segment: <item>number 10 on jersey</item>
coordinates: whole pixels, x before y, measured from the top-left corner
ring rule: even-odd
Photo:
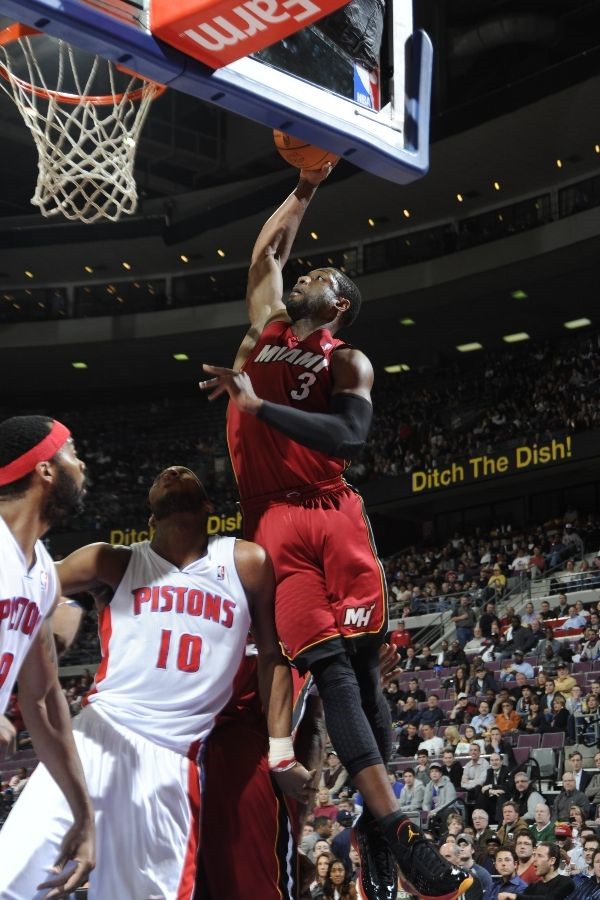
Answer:
[[[177,650],[176,663],[177,668],[181,671],[188,672],[197,672],[200,666],[202,647],[202,638],[198,635],[186,634],[180,636]],[[171,647],[172,631],[164,629],[161,632],[161,636],[156,668],[168,669]]]

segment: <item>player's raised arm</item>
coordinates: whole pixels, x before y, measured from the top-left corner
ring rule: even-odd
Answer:
[[[237,353],[234,368],[239,370],[253,348],[265,325],[269,320],[280,315],[285,317],[285,306],[282,301],[283,288],[282,271],[286,263],[303,216],[318,186],[331,173],[332,165],[328,163],[321,171],[301,170],[299,184],[265,223],[258,236],[253,249],[247,283],[246,298],[250,327]]]
[[[48,889],[47,897],[64,896],[86,881],[95,863],[94,834],[94,817],[81,766],[72,735],[69,710],[58,679],[56,655],[49,621],[45,620],[20,671],[19,680],[19,701],[24,720],[40,759],[44,764],[67,798],[74,820],[62,843],[59,857],[56,862],[61,871],[39,887]],[[75,861],[75,868],[63,873],[61,868],[69,861]]]

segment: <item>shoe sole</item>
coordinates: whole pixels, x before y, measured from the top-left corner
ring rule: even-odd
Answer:
[[[400,876],[400,881],[404,890],[409,893],[419,898],[419,900],[455,900],[458,896],[463,894],[473,885],[474,881],[473,877],[469,875],[463,881],[458,888],[446,894],[427,895],[418,891],[401,873]]]

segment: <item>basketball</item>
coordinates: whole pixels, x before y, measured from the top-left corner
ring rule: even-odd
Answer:
[[[282,157],[291,165],[300,169],[319,170],[328,162],[335,164],[340,157],[328,151],[305,142],[305,141],[278,130],[274,130],[273,134],[276,148]]]

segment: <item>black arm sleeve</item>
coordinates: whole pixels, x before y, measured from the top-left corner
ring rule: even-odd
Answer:
[[[280,431],[302,445],[340,459],[351,459],[357,456],[365,444],[372,418],[372,404],[367,400],[354,394],[341,393],[333,395],[330,413],[317,413],[300,410],[264,400],[257,414],[260,420]]]

